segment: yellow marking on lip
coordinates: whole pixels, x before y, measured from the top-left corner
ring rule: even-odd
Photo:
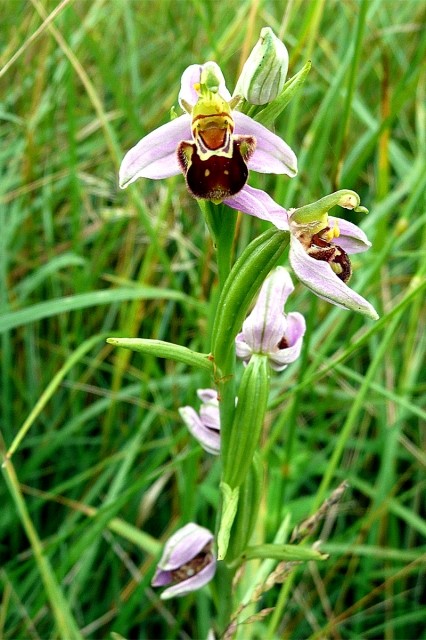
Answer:
[[[193,118],[193,123],[200,119],[211,118],[230,118],[231,120],[231,116],[229,113],[223,112],[218,112],[220,113],[206,114],[199,114],[194,117]]]

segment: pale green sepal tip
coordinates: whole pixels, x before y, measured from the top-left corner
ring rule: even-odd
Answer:
[[[220,84],[222,78],[219,74],[220,70],[217,64],[213,62],[208,62],[203,65],[201,75],[200,84],[213,93],[218,93]]]
[[[218,560],[223,560],[226,555],[229,543],[230,533],[237,512],[239,493],[239,486],[233,489],[227,484],[221,481],[220,488],[221,488],[223,501],[222,506],[222,513],[220,527],[217,538],[218,552]]]
[[[326,196],[315,202],[301,207],[295,210],[291,214],[291,220],[299,224],[307,224],[319,221],[326,215],[331,208],[337,205],[349,209],[359,210],[360,202],[360,198],[358,194],[351,190],[343,189]]]
[[[248,546],[242,555],[242,560],[261,559],[273,559],[281,561],[300,561],[325,560],[330,556],[310,547],[304,547],[296,545],[282,544],[261,544],[263,545]]]
[[[164,341],[147,339],[133,338],[116,338],[112,337],[107,339],[107,343],[112,345],[130,349],[137,352],[153,355],[159,357],[181,362],[185,364],[206,370],[210,373],[213,369],[213,363],[210,355],[196,352],[188,348]]]

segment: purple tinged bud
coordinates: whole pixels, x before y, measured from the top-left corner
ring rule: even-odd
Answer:
[[[305,319],[300,313],[294,312],[287,314],[283,312],[285,302],[294,289],[292,281],[290,276],[284,267],[277,267],[264,281],[254,308],[243,324],[242,331],[236,337],[236,354],[247,363],[253,353],[267,355],[271,368],[280,372],[299,357],[306,328]]]
[[[164,550],[151,583],[153,587],[171,585],[160,595],[163,600],[188,594],[200,588],[206,584],[213,578],[216,568],[216,558],[213,548],[214,536],[209,530],[194,523],[188,523],[169,538],[165,545]]]
[[[191,406],[186,406],[179,409],[179,413],[190,432],[207,452],[214,455],[219,455],[220,451],[220,424],[219,405],[216,391],[212,389],[200,389],[196,392],[202,403],[198,414]]]

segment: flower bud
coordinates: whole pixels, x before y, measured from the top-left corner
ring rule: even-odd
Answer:
[[[287,76],[289,56],[285,45],[276,37],[271,28],[267,27],[261,29],[260,38],[246,61],[237,83],[234,95],[242,95],[249,103],[257,105],[267,104],[276,98],[283,88]]]
[[[216,390],[210,389],[200,389],[196,392],[202,403],[199,414],[191,407],[187,406],[179,408],[179,413],[190,432],[207,452],[218,456],[220,452],[220,424],[219,407]]]
[[[287,314],[283,313],[283,308],[294,287],[290,276],[284,267],[276,267],[269,275],[264,282],[253,310],[243,323],[242,331],[236,336],[236,354],[247,363],[254,353],[266,355],[273,370],[282,371],[299,357],[306,328],[304,317],[300,313],[294,312]]]
[[[156,587],[170,585],[161,595],[161,599],[168,599],[172,597],[185,595],[200,588],[206,584],[213,578],[216,568],[216,559],[213,549],[213,535],[209,530],[194,523],[190,523],[174,533],[166,543],[162,556],[158,564],[157,569],[151,584]]]

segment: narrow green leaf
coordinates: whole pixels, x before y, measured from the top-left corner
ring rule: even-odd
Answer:
[[[82,640],[82,635],[70,610],[68,602],[58,582],[51,565],[46,555],[37,532],[29,514],[12,461],[5,458],[2,465],[3,474],[22,524],[31,545],[36,563],[52,610],[59,636],[63,640]]]
[[[114,288],[71,296],[64,297],[39,303],[23,309],[6,313],[0,317],[0,333],[32,322],[71,311],[131,300],[144,299],[160,299],[181,301],[204,310],[205,305],[181,292],[169,289],[163,289],[155,287],[124,287],[122,288]]]
[[[112,345],[126,348],[138,352],[153,355],[159,357],[181,362],[188,365],[203,369],[209,372],[213,371],[213,364],[209,354],[203,354],[194,351],[188,348],[164,341],[158,340],[131,338],[108,338],[107,342]]]

